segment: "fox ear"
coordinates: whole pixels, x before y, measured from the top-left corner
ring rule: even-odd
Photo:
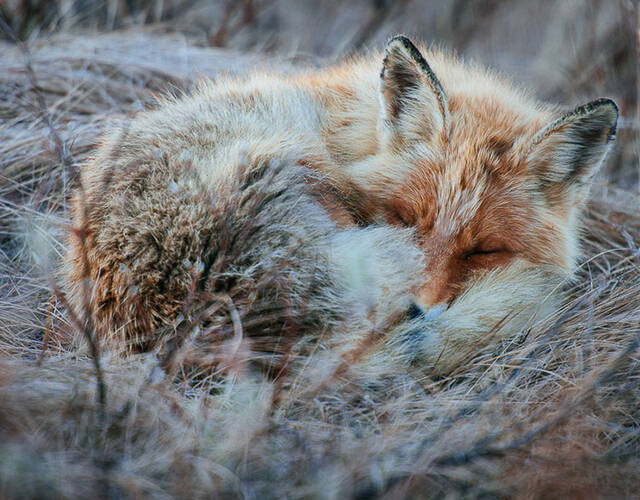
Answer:
[[[570,202],[581,202],[586,197],[591,179],[602,163],[615,136],[618,114],[618,108],[613,100],[602,98],[583,105],[557,119],[536,134],[527,160],[542,189],[552,202],[565,200],[568,195]]]
[[[380,77],[381,120],[383,129],[404,140],[429,140],[446,130],[448,119],[448,110],[446,94],[437,78],[415,45],[405,36],[400,35],[391,39],[388,43]]]

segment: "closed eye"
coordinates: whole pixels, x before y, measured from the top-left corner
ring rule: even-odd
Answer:
[[[400,226],[409,227],[413,225],[411,221],[403,214],[399,212],[395,211],[388,215],[387,219],[389,223]]]
[[[490,248],[477,247],[463,254],[463,259],[470,259],[475,257],[486,256],[495,256],[508,253],[510,252],[507,249],[502,247]]]

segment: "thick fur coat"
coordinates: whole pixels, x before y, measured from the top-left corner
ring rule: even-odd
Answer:
[[[71,234],[66,276],[72,305],[91,310],[98,334],[132,350],[146,350],[177,336],[180,322],[197,329],[195,343],[212,346],[235,334],[251,338],[258,358],[290,345],[281,338],[357,332],[384,331],[387,344],[438,370],[448,370],[473,348],[518,332],[547,317],[555,310],[562,283],[572,276],[578,254],[579,218],[592,176],[602,162],[616,129],[617,107],[605,98],[563,114],[538,102],[497,77],[438,51],[421,51],[401,35],[389,41],[385,57],[375,54],[315,73],[286,76],[259,74],[243,80],[226,79],[203,83],[193,95],[165,100],[153,111],[142,113],[123,129],[111,131],[82,173],[82,188],[75,200],[77,230]],[[352,317],[364,318],[354,329]]]
[[[116,33],[49,36],[29,42],[33,75],[20,45],[6,44],[0,77],[7,99],[0,100],[2,159],[0,194],[0,498],[635,498],[640,487],[640,341],[639,220],[637,193],[598,184],[585,211],[584,233],[575,231],[588,181],[597,166],[590,155],[604,151],[602,121],[615,108],[603,101],[567,114],[535,102],[497,77],[435,51],[421,50],[431,72],[404,71],[402,81],[431,100],[435,126],[446,122],[449,135],[431,149],[393,140],[397,120],[381,121],[382,103],[393,103],[403,131],[411,131],[406,94],[380,94],[384,52],[345,62],[343,66],[289,76],[255,75],[246,79],[219,78],[194,90],[181,62],[213,76],[243,55],[185,44],[184,37],[134,29]],[[329,120],[307,143],[282,140],[304,133],[302,109],[325,110]],[[542,159],[564,145],[564,159],[585,158],[587,169],[549,170]],[[190,95],[153,104],[149,92],[177,83]],[[510,123],[524,125],[523,135],[507,135],[520,149],[488,140]],[[75,166],[82,166],[84,184],[75,193],[73,227],[66,240]],[[251,149],[249,130],[266,129],[259,148],[271,143],[275,156]],[[468,248],[469,240],[489,235],[515,246]],[[224,151],[220,127],[246,131],[232,135],[238,145]],[[268,85],[279,88],[278,107],[263,103]],[[459,219],[470,234],[441,235]],[[300,116],[275,133],[282,111]],[[293,95],[312,95],[312,108],[299,108]],[[231,113],[231,103],[245,100],[252,112]],[[424,66],[408,52],[402,52],[410,70]],[[53,275],[59,263],[65,268],[66,288]],[[507,165],[531,147],[531,160]],[[584,249],[575,273],[571,259],[578,254],[578,239]],[[417,73],[428,89],[410,85]],[[490,251],[518,250],[517,258]],[[383,151],[385,136],[398,148]],[[153,110],[139,114],[137,99]],[[552,245],[539,245],[545,230]]]

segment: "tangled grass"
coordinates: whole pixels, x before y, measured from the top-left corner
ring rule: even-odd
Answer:
[[[124,120],[153,101],[153,93],[168,87],[188,89],[198,72],[213,76],[222,69],[242,70],[256,61],[220,50],[191,47],[178,37],[132,31],[128,36],[53,37],[24,51],[4,43],[0,60],[0,415],[0,495],[10,498],[109,497],[207,497],[213,495],[251,497],[514,497],[527,498],[631,496],[640,489],[640,219],[637,194],[604,185],[596,186],[585,220],[584,257],[576,283],[567,284],[569,300],[543,327],[473,354],[450,375],[436,379],[418,365],[403,369],[371,362],[372,349],[357,353],[344,369],[322,369],[323,357],[300,363],[279,377],[264,378],[237,368],[216,378],[183,370],[164,370],[153,353],[124,357],[97,344],[95,353],[88,347],[93,338],[80,317],[74,320],[55,284],[68,222],[67,202],[77,169],[88,156],[109,120]]]

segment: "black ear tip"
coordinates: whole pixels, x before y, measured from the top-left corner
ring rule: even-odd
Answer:
[[[614,117],[615,121],[617,121],[619,114],[619,109],[615,101],[609,98],[601,98],[594,101],[596,107],[600,107],[603,109],[608,109],[610,114]]]
[[[596,112],[603,112],[607,114],[617,121],[619,114],[619,109],[615,101],[609,98],[599,98],[576,108],[575,113],[582,115],[590,114]]]
[[[609,98],[600,98],[577,107],[570,115],[587,117],[585,116],[597,117],[598,122],[609,127],[609,137],[610,139],[614,137],[616,132],[617,123],[619,115],[619,109],[615,101]]]
[[[610,139],[614,138],[616,133],[617,123],[619,116],[619,109],[615,101],[609,98],[600,98],[593,102],[595,105],[595,107],[605,112],[608,121],[610,125],[609,138]]]
[[[574,113],[582,115],[591,113],[598,110],[602,110],[606,108],[610,108],[617,115],[619,111],[616,103],[612,99],[603,97],[594,100],[582,105],[578,106],[574,111]]]
[[[604,97],[600,98],[593,102],[600,105],[604,105],[609,106],[613,108],[617,114],[619,113],[619,109],[617,105],[613,99]]]
[[[391,37],[388,41],[388,45],[389,44],[396,41],[403,43],[412,43],[410,39],[405,35],[400,33]]]
[[[395,47],[406,49],[410,51],[417,50],[413,42],[407,36],[402,34],[398,34],[390,38],[387,43],[387,49],[388,51]]]

